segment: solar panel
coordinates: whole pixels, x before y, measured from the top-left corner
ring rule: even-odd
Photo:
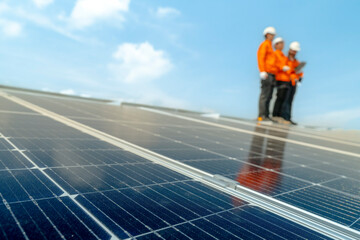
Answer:
[[[325,239],[338,236],[359,237],[360,204],[357,184],[359,173],[354,167],[359,163],[353,147],[340,148],[347,152],[353,151],[354,155],[326,151],[334,142],[319,141],[315,147],[296,143],[304,139],[296,136],[285,142],[291,133],[271,127],[242,128],[237,124],[209,120],[195,114],[178,113],[125,106],[121,107],[86,101],[21,94],[10,92],[8,96],[1,97],[5,104],[1,105],[0,134],[0,178],[5,184],[0,187],[1,199],[0,211],[12,221],[0,222],[3,238],[11,238],[13,233],[20,238],[63,238],[104,239],[109,238],[168,239],[170,235],[175,239],[233,239],[246,238],[287,239],[304,238]],[[288,214],[266,204],[271,201],[289,208]],[[300,219],[302,214],[315,218],[311,224]],[[251,193],[263,198],[264,202],[252,199]],[[298,211],[299,220],[291,217],[292,211]],[[329,224],[329,229],[321,230],[317,226]],[[340,171],[335,170],[340,160],[342,166]],[[233,132],[228,126],[239,128]],[[245,191],[245,196],[234,190]],[[222,125],[212,127],[213,122]]]
[[[43,117],[37,116],[31,124],[32,131],[24,133],[20,136],[17,132],[29,118],[12,114],[5,114],[7,121],[1,121],[1,130],[10,129],[13,134],[8,140],[16,146],[20,146],[24,154],[28,157],[52,179],[71,195],[75,195],[79,202],[106,223],[117,236],[123,238],[145,234],[156,229],[163,229],[160,234],[166,234],[171,230],[175,230],[182,234],[192,234],[197,231],[211,238],[210,231],[203,232],[200,221],[210,221],[201,217],[210,216],[216,221],[216,213],[223,213],[227,210],[234,210],[247,203],[210,189],[181,175],[125,151],[118,149],[80,133],[70,131],[65,127]],[[59,197],[64,193],[37,169],[33,169],[32,164],[17,152],[9,151],[3,151],[7,153],[18,153],[18,166],[12,167],[4,163],[6,171],[0,171],[1,180],[5,183],[0,190],[3,199],[9,207],[1,209],[7,214],[13,214],[14,221],[11,227],[15,226],[16,220],[21,227],[25,236],[36,239],[43,237],[62,237],[68,238],[75,236],[86,239],[97,236],[101,238],[109,236],[101,231],[94,236],[96,228],[78,232],[69,227],[79,223],[84,216],[78,214],[81,210],[67,197]],[[212,223],[217,229],[216,234],[230,235],[234,238],[236,236]],[[54,130],[48,136],[44,136],[42,130],[45,125]],[[181,224],[177,227],[165,228],[195,219],[194,223]],[[9,229],[6,224],[0,223],[6,233]],[[66,222],[67,227],[62,226],[62,221]],[[76,218],[70,218],[76,213]],[[33,219],[34,214],[39,217]],[[50,221],[53,217],[57,221]],[[250,220],[246,224],[253,224]],[[21,232],[16,233],[21,236]]]

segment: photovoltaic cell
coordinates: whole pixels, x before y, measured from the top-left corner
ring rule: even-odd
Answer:
[[[94,239],[98,238],[105,239],[109,239],[110,236],[104,231],[94,222],[85,215],[67,196],[63,198],[59,198],[43,199],[35,201],[25,201],[14,203],[10,203],[6,206],[2,204],[0,207],[1,216],[0,221],[0,228],[3,235],[2,239],[25,239],[24,235],[31,239]],[[21,227],[21,231],[18,226],[19,224]]]
[[[279,196],[278,199],[307,210],[316,214],[332,220],[345,225],[349,226],[355,222],[360,216],[360,202],[358,198],[353,197],[345,195],[340,192],[336,192],[326,188],[319,186],[315,186],[303,189],[290,193]]]
[[[0,223],[0,230],[1,228],[0,234],[0,238],[3,239],[25,239],[25,238],[21,230],[18,226],[16,221],[9,210],[9,206],[7,206],[4,204],[0,204],[0,216],[1,214]]]
[[[325,163],[327,164],[317,164],[310,166],[314,169],[317,169],[325,171],[331,173],[338,174],[342,176],[346,176],[347,178],[354,179],[360,181],[360,174],[359,169],[355,168],[348,168],[345,166],[344,166],[337,164]]]
[[[32,167],[32,164],[22,156],[19,152],[13,151],[9,151],[9,149],[6,150],[2,149],[4,150],[0,150],[0,173],[2,170],[11,169],[22,169]],[[8,147],[11,148],[10,144]]]
[[[8,112],[6,111],[14,112],[31,113],[36,113],[31,110],[27,108],[17,104],[3,97],[0,97],[0,112],[3,111]]]
[[[8,203],[28,200],[35,199],[48,198],[63,194],[62,191],[57,188],[53,183],[37,170],[35,169],[33,170],[16,170],[0,171],[0,192],[2,196]]]
[[[341,191],[348,193],[355,196],[360,197],[360,181],[346,178],[340,178],[342,179],[338,179],[322,184],[325,186]]]
[[[281,168],[277,170],[282,179],[277,182],[290,186],[289,188],[278,187],[276,183],[271,187],[268,180],[267,182],[268,186],[263,186],[259,187],[266,174],[258,174],[258,180],[254,180],[255,184],[249,184],[248,180],[245,185],[266,194],[282,194],[289,190],[289,194],[298,188],[300,190],[310,184],[323,183],[326,187],[326,182],[338,179],[342,176],[338,174],[324,171],[320,169],[318,170],[311,168],[311,164],[317,164],[324,159],[317,160],[317,155],[305,154],[304,158],[308,161],[302,161],[299,165],[307,164],[310,165],[309,167],[304,166],[300,166],[296,168]],[[353,223],[355,219],[349,215],[342,216],[344,219],[340,220],[333,217],[335,213],[331,213],[331,209],[335,208],[339,208],[339,211],[346,211],[346,207],[334,202],[328,202],[327,208],[328,212],[324,213],[322,207],[316,204],[316,199],[312,198],[307,198],[309,205],[293,204],[308,211],[313,212],[320,215],[339,222],[346,225]],[[179,154],[176,158],[174,155],[167,155],[166,150],[154,151],[176,159],[184,159],[180,146]],[[202,161],[190,161],[185,163],[198,167],[198,168],[204,170],[209,170],[209,165],[205,164],[202,167],[196,163]],[[283,161],[281,154],[283,152],[274,150],[270,153],[275,154],[274,158],[280,158],[280,161]],[[295,164],[299,163],[294,159],[288,158],[285,160]],[[339,190],[345,192],[344,188],[340,189],[336,186],[332,186],[335,190]],[[272,165],[270,166],[266,172],[273,173]],[[326,189],[335,195],[338,194],[343,195],[332,190]],[[198,158],[196,154],[199,150],[194,150],[194,159]],[[283,193],[270,188],[286,190]],[[351,161],[347,160],[345,166],[350,165]],[[117,137],[122,137],[126,139],[126,136],[118,134]],[[91,125],[95,127],[99,124],[99,120],[98,123]],[[105,130],[104,126],[97,129]],[[217,173],[222,173],[220,167]],[[329,161],[334,161],[329,158],[325,159]],[[214,153],[217,149],[211,149]],[[216,165],[211,166],[216,169]],[[286,193],[283,197],[282,199],[285,199]],[[263,147],[259,146],[259,150]],[[360,216],[356,215],[355,218]],[[191,134],[190,132],[185,134]],[[301,182],[302,179],[305,182]],[[177,152],[173,150],[172,152]],[[214,158],[213,156],[209,158]]]
[[[355,230],[360,230],[360,218],[355,222],[354,223],[352,226],[352,228],[357,229]]]
[[[244,207],[229,211],[225,211],[219,214],[212,215],[204,219],[200,219],[155,232],[165,239],[171,239],[173,235],[175,239],[265,239],[328,239],[321,234],[317,234],[305,228],[287,221],[283,221],[283,219],[275,215],[255,207],[246,206]],[[152,233],[136,239],[150,239],[155,235]]]
[[[135,163],[148,162],[144,158],[138,157],[123,150],[110,148],[106,150],[107,149],[85,149],[70,149],[66,149],[40,150],[28,150],[28,154],[31,158],[38,166],[42,167],[46,167],[53,168],[51,167],[82,166],[102,165],[117,164]]]

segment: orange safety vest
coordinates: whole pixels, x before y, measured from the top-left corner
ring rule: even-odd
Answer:
[[[266,40],[260,44],[257,54],[258,61],[258,65],[260,72],[266,72],[274,74],[276,74],[275,58],[274,51],[272,47],[272,44],[270,40]]]
[[[301,63],[295,59],[292,61],[288,60],[288,65],[290,68],[290,79],[293,87],[294,86],[296,85],[296,81],[300,79],[299,78],[303,77],[303,73],[302,72],[297,74],[295,70],[295,68]]]
[[[276,50],[274,53],[276,58],[275,61],[275,65],[277,69],[277,71],[275,75],[275,78],[277,81],[290,82],[290,70],[285,72],[284,70],[283,72],[283,67],[288,65],[288,59],[283,53],[281,50]]]

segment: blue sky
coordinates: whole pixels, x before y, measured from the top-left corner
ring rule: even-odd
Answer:
[[[257,48],[263,39],[262,32],[266,26],[274,26],[286,42],[285,52],[290,41],[299,41],[302,49],[297,59],[307,61],[304,80],[295,98],[293,119],[305,124],[341,127],[351,129],[360,129],[360,60],[359,1],[241,1],[237,0],[221,1],[199,1],[113,0],[0,0],[0,84],[9,85],[88,96],[199,110],[212,110],[223,114],[251,118],[256,118],[259,90],[259,82],[256,55]]]

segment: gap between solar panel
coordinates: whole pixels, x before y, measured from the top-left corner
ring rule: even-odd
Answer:
[[[345,226],[319,216],[280,201],[242,186],[236,182],[220,175],[213,175],[151,151],[113,136],[52,112],[16,97],[7,95],[0,92],[4,97],[12,101],[28,108],[52,119],[59,122],[104,141],[109,143],[159,164],[177,172],[192,178],[214,188],[258,206],[264,209],[286,218],[292,221],[319,232],[334,239],[360,239],[360,232]]]
[[[142,107],[140,109],[172,117],[185,120],[203,124],[211,126],[225,129],[252,135],[256,135],[280,141],[286,142],[303,146],[318,149],[327,151],[341,154],[360,158],[360,154],[355,153],[332,148],[298,141],[290,139],[287,139],[283,138],[255,132],[253,131],[238,128],[225,125],[221,124],[193,118],[179,115],[162,111],[159,110]]]

